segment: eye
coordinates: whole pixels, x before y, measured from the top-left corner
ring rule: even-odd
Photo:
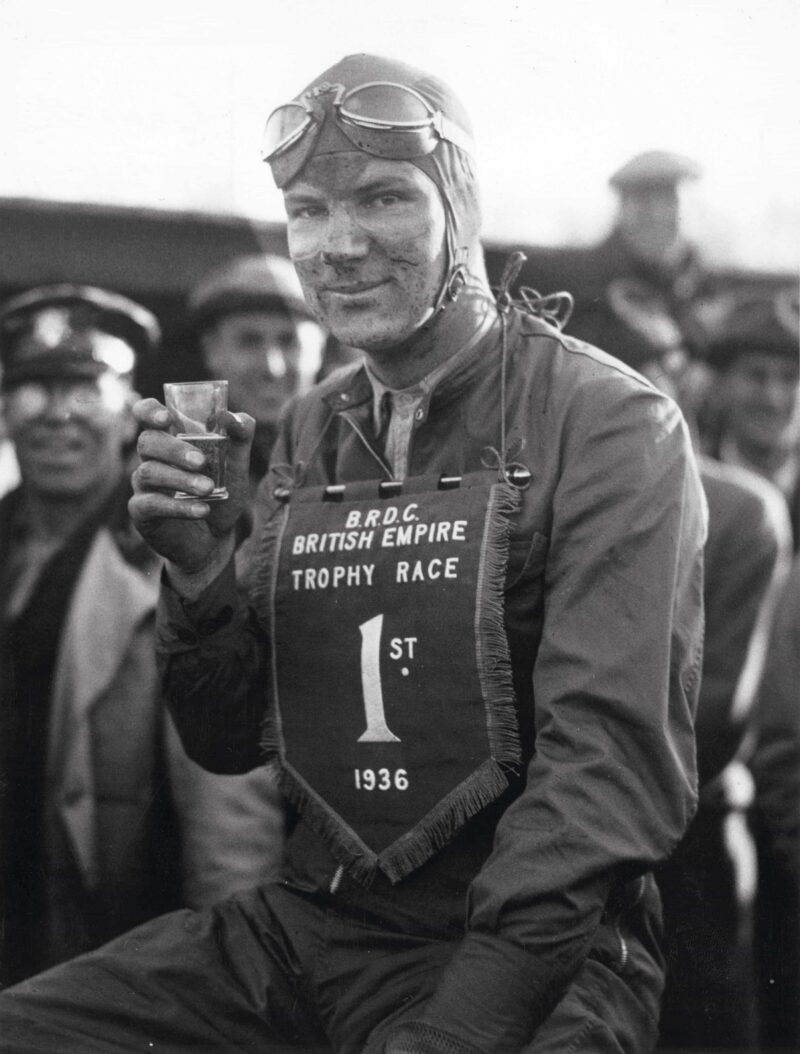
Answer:
[[[49,401],[49,397],[46,387],[40,383],[30,382],[16,386],[9,391],[6,397],[6,410],[9,417],[18,418],[30,418],[40,415],[45,409]]]
[[[318,218],[325,215],[325,210],[323,206],[315,203],[297,203],[299,204],[289,206],[287,212],[289,219],[296,220],[308,220]]]
[[[390,208],[401,203],[404,199],[401,194],[393,191],[386,191],[374,194],[366,198],[364,204],[369,208]]]

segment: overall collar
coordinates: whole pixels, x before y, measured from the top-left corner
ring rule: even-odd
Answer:
[[[496,305],[487,294],[478,305],[474,304],[475,324],[467,339],[454,348],[450,356],[431,370],[429,374],[410,388],[423,387],[425,414],[431,400],[445,402],[456,397],[479,371],[490,348],[497,342],[500,325]],[[376,406],[384,392],[390,390],[373,375],[366,364],[362,363],[352,372],[345,375],[339,384],[324,396],[324,402],[333,412],[344,412],[367,404]],[[446,314],[441,322],[448,322]],[[442,328],[443,337],[448,332]]]

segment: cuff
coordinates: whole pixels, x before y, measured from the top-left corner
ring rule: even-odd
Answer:
[[[227,636],[235,628],[238,600],[235,565],[233,557],[221,573],[206,588],[198,597],[191,601],[184,598],[173,589],[166,569],[162,569],[161,584],[156,621],[158,649],[171,653],[194,650],[203,638]]]
[[[421,1021],[436,1032],[448,1036],[454,1045],[449,1047],[435,1045],[419,1049],[480,1051],[486,1054],[506,1054],[510,1050],[522,1049],[534,1032],[550,1013],[568,979],[550,961],[544,962],[517,946],[497,937],[473,932],[467,935],[447,967],[435,992],[421,1016]]]

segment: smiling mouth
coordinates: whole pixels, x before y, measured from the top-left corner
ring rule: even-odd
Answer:
[[[377,290],[386,284],[387,280],[378,280],[380,281],[342,283],[326,286],[324,292],[331,295],[345,297],[357,296],[370,293]]]

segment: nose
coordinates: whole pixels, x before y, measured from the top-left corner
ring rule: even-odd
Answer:
[[[279,380],[284,378],[288,371],[288,365],[283,349],[276,344],[269,344],[265,350],[265,361],[268,374],[275,380]]]
[[[66,389],[54,387],[47,389],[46,401],[42,407],[41,416],[45,420],[56,423],[64,423],[69,421],[73,418],[76,408],[76,403],[73,393]]]
[[[360,225],[347,207],[341,206],[330,210],[321,242],[321,255],[323,262],[334,265],[352,262],[362,259],[367,255],[369,248],[369,238],[365,230]]]

